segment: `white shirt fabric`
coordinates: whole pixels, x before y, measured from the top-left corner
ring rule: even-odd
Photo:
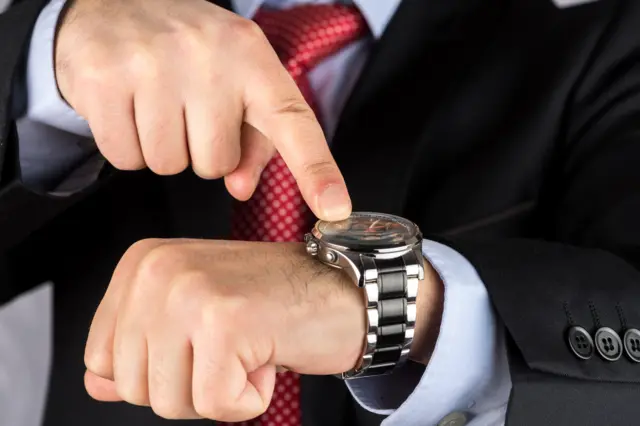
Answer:
[[[467,419],[465,424],[475,426],[503,425],[511,386],[502,326],[494,314],[487,291],[475,269],[463,256],[450,248],[432,241],[424,241],[423,253],[440,275],[445,287],[444,309],[439,338],[430,362],[426,368],[410,364],[397,370],[393,375],[349,381],[347,386],[360,405],[372,412],[389,415],[382,426],[416,426],[437,425],[448,416]],[[28,106],[27,113],[20,123],[21,139],[20,149],[23,172],[29,181],[35,182],[74,166],[96,148],[84,139],[91,136],[89,126],[61,99],[56,86],[53,63],[53,39],[55,28],[64,0],[52,0],[42,13],[35,27],[29,52],[27,76]],[[0,426],[5,426],[4,419],[12,419],[11,426],[35,426],[33,404],[29,413],[19,409],[21,401],[30,400],[46,386],[46,375],[42,375],[39,386],[34,379],[31,387],[17,388],[14,384],[48,368],[49,349],[34,351],[35,339],[23,328],[49,319],[36,314],[32,304],[43,303],[42,297],[29,305],[30,295],[25,295],[7,309],[22,309],[29,315],[11,316],[0,310],[0,329],[13,330],[10,339],[0,335],[0,377],[8,378],[0,383],[0,413],[14,413],[0,419]],[[309,75],[323,117],[326,134],[331,139],[342,108],[362,68],[371,44],[380,36],[402,0],[353,0],[364,16],[371,30],[373,39],[358,40],[319,64]],[[277,8],[285,8],[304,3],[331,3],[331,0],[233,0],[234,11],[249,19],[261,5]],[[55,127],[59,137],[44,148],[40,134],[31,130],[36,126],[41,133]],[[61,155],[54,162],[49,155],[53,149]],[[40,354],[42,359],[26,358],[24,354]]]

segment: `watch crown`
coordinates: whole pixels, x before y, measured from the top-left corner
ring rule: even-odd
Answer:
[[[337,259],[337,257],[335,253],[331,251],[327,251],[325,254],[325,260],[331,263],[334,263]]]
[[[314,256],[318,254],[318,248],[319,250],[318,244],[314,241],[309,240],[307,243],[306,249],[308,254]]]

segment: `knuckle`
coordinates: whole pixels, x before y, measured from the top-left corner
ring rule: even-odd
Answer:
[[[133,137],[128,138],[118,134],[109,128],[108,118],[98,116],[90,117],[89,122],[93,130],[96,144],[101,153],[109,163],[119,170],[126,170],[130,171],[143,169],[146,165],[145,160],[140,152],[138,145],[138,141]]]
[[[195,173],[200,177],[204,179],[218,179],[228,175],[236,169],[239,163],[239,155],[236,157],[230,154],[224,154],[219,149],[217,156],[214,160],[207,161],[207,159],[201,159],[193,160],[193,168]]]
[[[179,402],[172,398],[162,396],[164,397],[154,397],[150,405],[154,413],[160,417],[169,420],[180,420],[190,414],[190,410]]]
[[[230,22],[231,29],[231,33],[241,41],[249,44],[262,43],[266,40],[264,33],[258,24],[252,20],[242,18],[238,18]]]
[[[172,270],[179,269],[186,261],[185,257],[181,250],[176,246],[172,245],[159,245],[149,248],[139,264],[136,277],[139,282],[146,283],[163,282],[167,279],[169,274]]]
[[[216,174],[222,177],[226,176],[232,173],[236,169],[239,162],[238,160],[233,158],[225,157],[225,159],[221,161],[217,166],[217,170],[215,170]]]
[[[183,172],[188,166],[188,160],[186,156],[178,155],[171,156],[161,155],[154,155],[147,158],[146,163],[150,170],[159,175],[166,176],[176,175]]]
[[[137,241],[130,246],[126,251],[122,258],[122,261],[127,261],[130,259],[135,259],[146,256],[152,250],[163,244],[163,240],[156,238],[146,238]]]
[[[224,398],[221,394],[217,393],[215,395],[211,395],[207,390],[202,390],[200,397],[194,397],[194,408],[197,414],[201,417],[209,419],[223,420],[228,418],[230,413],[232,410],[232,403]]]
[[[212,403],[210,402],[203,402],[204,398],[194,398],[194,409],[198,416],[207,419],[215,420],[219,420],[222,418],[217,414],[216,410],[211,407]]]
[[[183,28],[174,35],[175,42],[180,51],[184,51],[189,52],[196,57],[206,57],[207,53],[210,48],[207,38],[205,34],[206,28],[206,24],[197,22],[194,25]]]
[[[144,158],[135,152],[133,153],[128,150],[123,150],[113,146],[115,142],[105,141],[104,140],[98,144],[102,153],[112,166],[113,165],[117,170],[129,171],[142,170],[146,165]]]
[[[84,362],[87,369],[96,375],[100,377],[106,377],[111,370],[112,366],[110,363],[111,362],[111,358],[101,350],[97,349],[90,345],[87,345],[84,356]]]
[[[155,49],[143,48],[134,48],[128,55],[126,62],[128,68],[132,74],[141,78],[152,80],[157,79],[161,73],[162,67],[156,54],[155,53]]]
[[[283,114],[308,115],[313,114],[311,109],[307,103],[302,99],[294,98],[292,99],[287,99],[283,100],[281,105],[276,112]]]
[[[299,98],[295,97],[297,98],[284,99],[276,109],[275,114],[283,116],[295,116],[296,119],[299,119],[313,121],[317,121],[315,114],[308,104],[304,99]]]
[[[303,167],[304,172],[308,175],[319,176],[325,176],[334,174],[339,173],[339,171],[336,164],[331,161],[326,160],[322,161],[304,164]]]
[[[170,311],[180,310],[184,311],[185,307],[193,306],[195,300],[203,300],[199,296],[208,288],[211,280],[204,271],[196,270],[188,270],[180,273],[173,278],[172,283],[167,296],[167,304]]]
[[[146,238],[137,241],[130,246],[125,255],[131,255],[135,253],[142,252],[147,252],[157,247],[163,243],[163,239],[153,238]]]
[[[247,309],[242,312],[238,312],[233,316],[228,308],[227,310],[228,301],[226,296],[218,297],[209,297],[207,302],[201,303],[197,318],[194,319],[200,330],[206,331],[208,340],[214,342],[216,347],[223,348],[232,348],[236,345],[238,336],[234,334],[239,328],[235,323],[244,315],[246,315]],[[225,299],[223,303],[218,299]]]
[[[221,310],[219,305],[213,299],[210,303],[204,303],[200,311],[198,321],[202,330],[215,330],[211,332],[213,339],[220,343],[230,340],[224,330],[224,325],[229,319]]]
[[[198,163],[194,162],[193,169],[195,174],[201,178],[207,180],[215,180],[223,177],[226,175],[222,171],[213,166],[208,167]]]
[[[116,381],[116,387],[118,396],[128,403],[139,406],[144,406],[149,405],[149,403],[145,387],[141,384],[136,382],[128,382],[124,383],[121,381]]]
[[[113,79],[112,65],[110,64],[109,55],[102,53],[98,49],[90,55],[83,55],[72,63],[70,58],[66,60],[65,70],[72,78],[77,76],[79,84],[89,89],[99,92],[109,89],[110,84]]]

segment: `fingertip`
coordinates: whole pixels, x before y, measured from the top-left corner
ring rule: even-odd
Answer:
[[[229,193],[236,199],[243,202],[249,200],[253,194],[256,188],[258,181],[246,171],[238,170],[224,177],[226,187]]]
[[[277,368],[272,365],[265,365],[247,375],[248,382],[252,384],[260,396],[263,406],[265,411],[268,407],[272,398],[275,385]]]
[[[84,384],[88,394],[95,400],[106,402],[115,402],[122,401],[117,392],[115,382],[98,376],[87,369],[84,376]]]
[[[325,187],[322,192],[318,195],[315,203],[317,207],[314,212],[319,219],[327,221],[338,221],[346,219],[352,214],[352,204],[346,185],[342,184],[332,184]]]
[[[270,374],[264,375],[263,371],[257,371],[258,375],[263,376],[257,380],[257,384],[252,381],[248,378],[246,385],[238,401],[238,405],[243,408],[240,416],[234,415],[231,419],[232,422],[245,421],[259,416],[265,413],[269,406],[273,394],[273,390],[275,383],[275,367],[273,373],[274,379],[269,379],[266,377]],[[272,382],[270,389],[264,384]]]

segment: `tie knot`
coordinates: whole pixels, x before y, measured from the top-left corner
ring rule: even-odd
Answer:
[[[253,19],[260,26],[292,77],[296,79],[310,70],[318,63],[352,42],[364,36],[367,30],[366,24],[362,15],[356,7],[343,5],[302,5],[282,10],[260,9]]]

